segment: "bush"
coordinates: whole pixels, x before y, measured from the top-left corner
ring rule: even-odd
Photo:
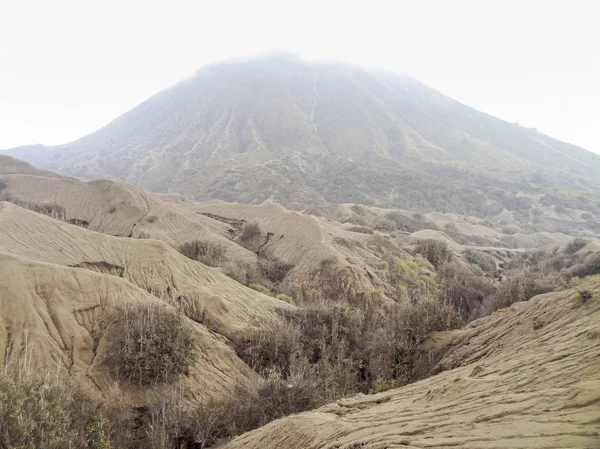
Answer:
[[[285,278],[289,272],[294,266],[293,264],[286,263],[276,258],[270,258],[266,259],[260,259],[260,266],[264,274],[269,281],[276,283],[282,282]]]
[[[261,272],[261,268],[255,263],[251,263],[238,260],[234,260],[227,263],[224,267],[223,271],[225,274],[243,285],[247,285],[251,283],[259,283],[264,281],[264,276]]]
[[[247,286],[250,288],[254,290],[264,294],[269,295],[271,294],[270,290],[266,287],[260,284],[256,283],[251,283]]]
[[[593,293],[589,290],[585,289],[586,290],[578,290],[577,293],[577,297],[584,303],[588,301],[593,297]]]
[[[112,373],[118,378],[134,384],[144,385],[168,382],[187,372],[196,359],[192,329],[183,314],[164,304],[134,303],[115,310],[112,318],[114,323],[109,334],[109,357],[107,361]]]
[[[278,294],[276,297],[276,298],[289,304],[293,304],[294,303],[293,298],[290,297],[290,296],[283,294]]]
[[[575,238],[575,239],[568,243],[565,248],[565,253],[571,255],[575,253],[587,245],[588,241],[582,238]]]
[[[262,242],[262,231],[260,226],[257,222],[253,222],[245,225],[243,230],[239,238],[240,244],[250,250],[256,251]]]
[[[179,252],[190,259],[198,261],[206,265],[213,267],[221,266],[228,261],[227,249],[224,245],[205,240],[195,240],[184,244],[179,248]]]
[[[434,267],[439,268],[452,257],[452,252],[445,241],[432,239],[419,239],[416,243],[416,252],[422,254]]]
[[[283,379],[288,378],[291,374],[292,366],[300,348],[300,333],[298,327],[286,321],[278,323],[269,329],[260,329],[247,332],[235,338],[236,351],[241,359],[257,372],[267,378],[271,373],[275,373]]]
[[[569,273],[571,277],[584,277],[593,275],[600,274],[600,253],[596,253],[590,255],[585,258],[579,263],[571,267]]]
[[[495,275],[496,271],[496,263],[494,258],[488,254],[482,251],[471,249],[466,249],[464,254],[468,262],[477,266],[485,273],[491,276]]]
[[[227,439],[260,427],[276,419],[293,414],[313,409],[324,404],[325,400],[320,396],[316,384],[311,382],[301,381],[291,383],[278,380],[271,380],[248,390],[237,389],[227,398],[205,404],[188,414],[185,420],[187,427],[179,433],[187,436],[188,447],[211,447],[219,440]]]
[[[358,233],[367,234],[372,235],[374,232],[372,228],[365,226],[352,226],[347,228],[348,231]]]
[[[450,305],[465,316],[469,316],[479,309],[484,300],[488,297],[494,294],[495,290],[494,286],[490,280],[479,273],[474,268],[455,261],[444,264],[439,273],[444,281],[446,303]]]
[[[61,449],[65,448],[80,449],[106,449],[127,447],[132,419],[129,406],[117,395],[110,391],[101,394],[79,380],[56,372],[36,374],[27,373],[13,369],[3,369],[0,373],[0,447],[9,449],[28,448]]]

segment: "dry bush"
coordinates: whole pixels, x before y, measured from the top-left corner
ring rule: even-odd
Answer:
[[[293,264],[286,263],[276,258],[260,259],[260,265],[261,269],[266,277],[269,281],[275,283],[279,283],[283,281],[289,272],[294,266]]]
[[[398,296],[399,301],[407,299],[414,301],[427,298],[436,298],[440,296],[441,290],[441,286],[439,282],[428,274],[422,272],[433,271],[434,267],[424,258],[413,261],[409,261],[400,259],[396,261],[390,261],[388,264],[388,274],[391,285],[395,286]]]
[[[425,229],[438,229],[435,224],[425,219],[425,218],[422,214],[416,213],[411,216],[407,216],[399,212],[392,211],[387,213],[385,216],[387,220],[391,220],[394,224],[394,229],[397,230],[410,233]]]
[[[357,292],[356,281],[355,277],[351,269],[345,265],[339,263],[334,257],[322,260],[318,267],[310,274],[309,279],[312,279],[310,285],[303,286],[303,299],[310,302],[320,299],[337,300],[351,300],[356,297]]]
[[[307,381],[285,382],[278,380],[270,380],[248,390],[236,389],[229,397],[219,401],[212,401],[190,412],[186,418],[188,425],[180,434],[187,436],[188,447],[211,447],[218,441],[230,438],[260,427],[276,419],[293,414],[313,409],[324,404],[325,400],[320,396],[316,384]]]
[[[113,324],[109,333],[109,357],[107,361],[112,373],[118,378],[134,384],[144,385],[168,382],[187,372],[196,359],[194,345],[193,330],[182,313],[164,304],[141,303],[128,304],[114,312],[112,318]]]
[[[558,282],[562,282],[561,278],[549,278],[528,269],[518,274],[511,276],[502,282],[497,288],[495,292],[483,301],[480,309],[474,312],[473,318],[489,315],[496,310],[508,307],[514,303],[528,300],[537,295],[553,291],[560,287],[560,286],[548,281],[554,279]]]
[[[235,340],[236,349],[238,356],[257,372],[265,377],[275,373],[285,379],[290,376],[294,360],[298,355],[300,347],[300,331],[298,327],[287,321],[283,321],[267,329],[252,330],[238,336]]]
[[[101,394],[78,379],[56,372],[35,374],[16,369],[11,368],[0,371],[0,447],[10,449],[29,448],[60,449],[68,448],[77,449],[106,449],[127,447],[130,437],[130,426],[132,419],[129,406],[119,395],[109,392]]]
[[[368,234],[372,235],[374,232],[372,228],[365,226],[352,226],[347,228],[348,231],[357,233]]]
[[[241,234],[238,239],[239,243],[246,248],[252,251],[256,251],[262,242],[262,230],[260,226],[257,222],[252,222],[245,225]]]
[[[468,262],[477,266],[486,274],[493,277],[496,273],[496,263],[494,258],[485,252],[473,249],[468,249],[464,251],[465,258]]]
[[[588,241],[586,239],[580,238],[575,238],[575,239],[568,243],[564,249],[565,254],[573,254],[575,253],[587,245]]]
[[[240,283],[246,285],[253,283],[257,283],[259,284],[265,282],[264,276],[261,271],[261,268],[256,263],[252,263],[236,260],[234,260],[227,263],[224,267],[223,272],[228,276]]]
[[[190,421],[189,423],[190,410],[184,398],[181,385],[176,384],[163,388],[159,394],[151,398],[147,407],[144,407],[141,423],[141,429],[143,437],[143,447],[150,449],[180,449],[182,443],[187,444],[193,441],[193,437],[190,433]]]
[[[582,301],[580,302],[585,303],[588,301],[593,298],[593,294],[590,290],[586,289],[582,289],[584,290],[578,290],[577,293],[577,297]]]
[[[271,291],[266,287],[261,284],[257,283],[251,283],[247,286],[250,288],[254,290],[267,295],[271,295]]]
[[[571,288],[578,278],[586,277],[600,273],[600,253],[579,253],[583,241],[575,242],[562,250],[558,248],[529,251],[514,256],[508,265],[504,280],[496,287],[496,291],[492,294],[487,296],[479,309],[474,312],[471,317],[475,318],[487,315],[498,309],[507,307],[516,302],[525,301],[536,295]]]
[[[289,304],[294,304],[294,302],[293,298],[285,294],[281,293],[276,296],[276,298]]]
[[[450,306],[436,299],[426,299],[416,303],[406,302],[394,305],[386,316],[384,321],[377,326],[370,338],[370,370],[373,378],[377,383],[373,387],[380,390],[387,384],[392,388],[418,379],[429,374],[432,366],[427,358],[425,362],[419,358],[421,344],[429,334],[433,332],[453,329],[461,326],[464,322],[458,313]],[[428,366],[420,366],[424,362]]]
[[[415,248],[416,252],[422,254],[435,268],[439,268],[451,258],[452,252],[445,241],[432,239],[418,239],[415,244]]]
[[[568,271],[569,275],[572,277],[583,277],[595,275],[600,273],[600,253],[596,253],[587,256],[580,262],[572,266]]]
[[[190,259],[195,260],[212,267],[216,267],[223,266],[228,260],[227,249],[224,245],[205,240],[195,240],[179,246],[179,252]]]
[[[450,305],[465,316],[471,316],[474,312],[480,308],[484,300],[495,293],[495,287],[489,279],[483,276],[472,267],[463,264],[457,261],[452,261],[443,265],[439,272],[440,277],[443,278],[446,303]]]

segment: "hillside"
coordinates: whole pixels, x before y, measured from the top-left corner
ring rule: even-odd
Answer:
[[[106,360],[110,355],[107,346],[107,336],[111,330],[110,323],[107,319],[115,308],[138,302],[146,304],[160,303],[157,298],[126,280],[107,274],[97,273],[87,270],[37,262],[5,254],[3,247],[0,252],[0,363],[4,368],[11,361],[22,359],[28,360],[28,369],[40,372],[50,369],[65,371],[74,376],[82,376],[104,391],[109,390],[114,382],[107,371]],[[186,400],[196,403],[220,397],[232,388],[243,386],[247,387],[258,380],[258,376],[244,364],[222,338],[211,332],[203,325],[190,320],[199,357],[184,380],[182,388]]]
[[[113,180],[84,181],[40,169],[6,156],[0,156],[0,365],[0,437],[16,448],[31,443],[44,448],[49,434],[57,438],[53,447],[89,447],[90,427],[102,422],[101,432],[116,448],[163,449],[204,446],[321,447],[387,447],[398,442],[423,446],[417,438],[465,445],[485,439],[502,446],[520,445],[530,434],[514,432],[515,416],[541,423],[537,442],[546,443],[551,425],[562,447],[570,447],[595,436],[581,428],[594,422],[593,411],[597,390],[592,375],[597,369],[595,346],[600,264],[599,241],[555,232],[515,232],[526,227],[504,212],[505,225],[485,219],[450,213],[428,213],[351,204],[321,206],[318,217],[273,204],[252,205],[219,201],[194,202],[178,194],[156,194]],[[64,406],[60,398],[86,404],[94,418],[69,432],[52,433],[58,424],[43,417],[60,416],[73,426],[81,414],[75,405]],[[574,228],[581,222],[580,211],[571,209],[562,214],[564,225]],[[538,418],[545,400],[564,408],[543,413],[548,421]],[[64,435],[84,436],[83,443],[58,442]],[[183,335],[189,335],[189,346],[169,347]],[[133,350],[135,371],[127,371],[126,355]],[[193,356],[184,363],[175,358],[187,347]],[[540,400],[514,387],[527,383]],[[452,419],[444,414],[449,404],[460,404]],[[480,409],[502,409],[489,420]],[[118,340],[142,326],[143,332],[128,340]],[[53,392],[39,401],[31,391]],[[36,425],[29,430],[21,424],[1,426],[6,421]],[[566,424],[554,425],[573,408]],[[408,410],[418,421],[408,418],[398,410]],[[61,407],[59,412],[46,412],[44,407]],[[85,394],[86,400],[76,400],[73,394]],[[362,428],[375,438],[366,440]]]
[[[67,144],[49,148],[38,146],[13,149],[8,153],[43,167],[85,179],[112,178],[135,184],[154,192],[176,192],[195,200],[218,199],[251,203],[274,201],[293,209],[343,203],[357,203],[422,211],[453,212],[488,218],[507,210],[521,212],[520,220],[545,231],[543,220],[536,220],[545,205],[583,209],[596,218],[599,214],[598,193],[600,174],[600,156],[550,138],[536,131],[498,120],[464,105],[408,77],[336,63],[308,64],[291,55],[274,55],[266,58],[218,64],[203,68],[189,78],[161,92],[94,133]]]
[[[584,303],[573,290],[539,296],[526,303],[519,303],[492,316],[481,319],[462,329],[433,337],[428,344],[432,352],[442,349],[445,355],[435,369],[439,374],[402,388],[371,396],[362,396],[341,400],[316,410],[275,421],[264,427],[241,436],[222,446],[226,449],[278,448],[282,447],[364,449],[441,447],[480,448],[594,448],[599,442],[600,402],[600,369],[599,284],[597,280],[586,286],[596,293],[594,299]]]

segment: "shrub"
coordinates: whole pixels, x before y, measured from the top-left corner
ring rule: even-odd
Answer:
[[[476,265],[485,273],[492,276],[496,273],[496,263],[494,258],[488,254],[482,251],[471,249],[466,249],[464,254],[468,262],[472,264]]]
[[[263,270],[264,274],[270,282],[278,283],[283,281],[289,272],[294,266],[293,264],[286,263],[276,258],[270,258],[266,259],[262,259],[260,262],[261,269]]]
[[[187,426],[181,434],[188,435],[188,447],[211,447],[219,440],[227,439],[260,427],[276,419],[315,408],[326,403],[319,394],[316,383],[304,381],[291,383],[278,380],[270,380],[258,386],[248,389],[237,389],[228,397],[219,401],[213,401],[202,405],[187,415],[185,421]]]
[[[257,222],[253,222],[245,225],[239,239],[241,245],[253,251],[256,251],[262,242],[262,231],[260,226]]]
[[[221,266],[228,261],[227,249],[224,245],[205,240],[195,240],[184,244],[179,248],[179,252],[190,259],[198,261],[206,265],[213,267]]]
[[[183,314],[164,304],[147,304],[142,302],[127,305],[115,311],[112,318],[114,323],[109,334],[109,354],[108,363],[112,372],[116,377],[135,384],[145,385],[168,382],[187,372],[196,359],[192,329]]]
[[[495,292],[483,301],[481,308],[473,317],[489,315],[496,310],[508,307],[517,302],[526,301],[539,294],[547,293],[555,290],[556,286],[553,282],[545,282],[549,279],[538,273],[534,273],[529,269],[525,271],[507,278],[497,288]]]
[[[250,288],[254,290],[264,294],[269,295],[271,294],[270,290],[266,287],[260,284],[256,283],[251,283],[247,286]]]
[[[582,238],[576,238],[570,242],[566,245],[565,250],[564,250],[566,254],[574,254],[585,246],[587,245],[588,241]]]
[[[372,228],[365,226],[352,226],[347,228],[348,231],[357,233],[368,234],[372,235],[374,232]]]
[[[294,303],[293,299],[289,296],[284,294],[278,294],[276,297],[276,298],[289,304],[293,304]]]
[[[276,373],[285,379],[291,374],[291,369],[295,358],[298,354],[300,346],[300,333],[298,327],[289,322],[285,321],[276,324],[268,329],[262,329],[250,331],[236,337],[235,340],[236,350],[239,357],[243,360],[252,368],[260,374],[266,377],[272,372]]]
[[[396,388],[401,386],[402,382],[397,379],[392,378],[376,377],[373,388],[373,393],[377,393]]]
[[[584,303],[590,300],[593,296],[592,292],[590,290],[584,289],[586,290],[578,290],[577,292],[577,296]]]
[[[596,253],[588,256],[579,263],[571,267],[569,273],[571,277],[584,277],[594,275],[600,273],[600,253]]]
[[[65,449],[105,449],[126,447],[130,436],[131,415],[129,406],[117,395],[110,391],[101,394],[78,379],[57,372],[34,374],[10,368],[0,371],[0,447],[13,449],[24,448]]]
[[[495,290],[494,286],[490,280],[483,276],[472,267],[455,261],[451,261],[443,265],[439,273],[444,281],[445,293],[446,302],[466,317],[478,310],[485,298],[494,294]]]
[[[452,252],[445,241],[432,239],[419,239],[416,243],[416,252],[422,254],[434,267],[439,268],[452,257]]]
[[[340,300],[351,300],[355,298],[357,289],[356,284],[356,279],[352,270],[346,265],[338,263],[337,259],[332,257],[322,260],[318,267],[312,271],[308,277],[312,280],[308,288],[304,290],[312,290],[314,294],[304,295],[305,299],[313,300],[317,299]],[[313,288],[318,286],[318,292]]]
[[[397,347],[409,349],[423,342],[426,336],[433,332],[449,330],[459,327],[464,323],[460,316],[452,307],[437,300],[431,299],[417,302],[416,304],[400,304],[395,307],[392,316],[394,320],[394,334]]]
[[[225,274],[243,285],[247,285],[251,283],[259,283],[264,281],[264,277],[258,264],[246,262],[238,260],[233,260],[226,264],[223,271]]]

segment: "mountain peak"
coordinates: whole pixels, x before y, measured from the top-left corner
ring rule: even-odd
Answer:
[[[533,181],[540,187],[565,186],[578,189],[598,186],[600,175],[600,157],[582,149],[489,116],[449,98],[411,78],[383,71],[370,71],[346,64],[309,64],[289,52],[277,52],[255,58],[220,63],[198,71],[194,77],[161,92],[121,116],[102,129],[73,142],[46,150],[16,149],[10,153],[40,166],[87,179],[103,177],[120,179],[157,192],[178,191],[196,200],[212,198],[249,202],[275,201],[297,209],[330,203],[352,202],[430,210],[443,206],[446,211],[486,216],[489,202],[477,196],[479,190],[493,186],[515,192]]]

